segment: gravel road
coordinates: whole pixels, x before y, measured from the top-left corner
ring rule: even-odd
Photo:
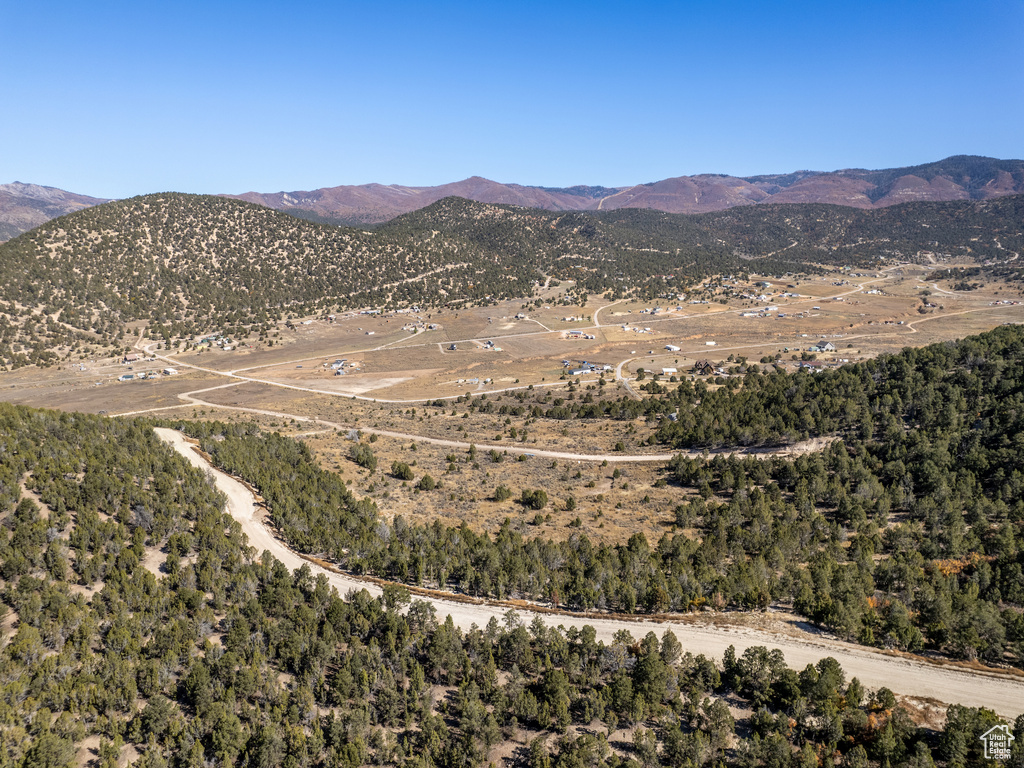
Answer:
[[[577,617],[570,614],[534,613],[528,610],[516,609],[523,621],[530,623],[536,615],[549,625],[593,625],[599,639],[610,643],[615,632],[627,628],[638,639],[651,630],[659,636],[670,628],[687,650],[721,660],[726,647],[733,645],[739,655],[746,647],[761,646],[782,651],[789,666],[799,669],[828,655],[837,659],[849,679],[856,676],[868,688],[888,687],[899,695],[991,709],[1008,719],[1024,713],[1024,676],[949,662],[941,663],[906,654],[894,654],[845,642],[788,624],[784,630],[774,631],[742,625],[732,626],[688,621],[650,621],[609,618]],[[263,511],[246,485],[212,467],[179,432],[158,427],[155,432],[200,470],[211,472],[217,487],[227,496],[227,511],[240,522],[250,544],[260,552],[267,550],[291,570],[306,564],[316,573],[324,573],[340,594],[364,588],[375,596],[381,593],[379,585],[341,574],[308,562],[281,542],[263,522]],[[509,609],[508,605],[465,602],[430,597],[439,617],[451,615],[455,624],[464,629],[486,625],[492,616],[501,619]]]

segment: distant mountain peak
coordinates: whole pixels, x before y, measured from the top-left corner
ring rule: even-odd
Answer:
[[[15,181],[7,184],[0,184],[0,242],[7,240],[59,216],[108,201],[73,193],[58,188]]]
[[[11,183],[0,185],[0,193],[4,193],[16,196],[39,200],[64,200],[70,194],[58,188],[17,181]]]

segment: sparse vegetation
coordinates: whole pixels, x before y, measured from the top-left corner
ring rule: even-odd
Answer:
[[[604,213],[556,213],[446,199],[370,232],[308,222],[255,205],[223,198],[167,193],[108,203],[55,219],[0,246],[0,280],[6,288],[0,310],[0,362],[8,366],[55,363],[79,348],[110,350],[124,345],[130,323],[145,321],[152,337],[182,347],[213,328],[253,341],[264,341],[275,324],[291,317],[357,307],[466,306],[531,295],[544,273],[568,282],[560,302],[583,305],[590,294],[643,298],[684,293],[701,280],[730,271],[747,272],[754,261],[763,272],[814,272],[821,263],[876,264],[880,258],[910,255],[939,243],[945,252],[985,259],[1024,249],[1018,226],[1024,197],[1012,196],[982,202],[909,204],[871,211],[820,205],[788,206],[743,206],[714,214],[687,216],[626,209]]]

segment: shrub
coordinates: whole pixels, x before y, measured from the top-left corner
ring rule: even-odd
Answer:
[[[369,469],[372,473],[377,468],[377,458],[371,449],[367,445],[359,444],[350,448],[350,457],[360,466]]]
[[[391,474],[396,478],[404,481],[408,481],[413,479],[414,474],[410,466],[406,463],[395,460],[391,467]]]
[[[548,498],[547,493],[543,490],[535,490],[523,489],[521,497],[521,503],[525,506],[531,509],[538,510],[543,509],[548,503]]]

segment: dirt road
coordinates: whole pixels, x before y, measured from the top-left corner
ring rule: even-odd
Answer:
[[[844,642],[791,625],[786,630],[777,632],[746,626],[726,626],[682,620],[667,622],[577,617],[570,614],[533,613],[525,610],[516,610],[527,624],[537,615],[548,625],[592,625],[599,639],[610,642],[615,632],[626,628],[638,639],[651,630],[658,636],[670,628],[687,650],[720,659],[730,644],[740,653],[746,648],[757,645],[782,651],[788,664],[797,670],[826,656],[833,656],[845,670],[848,679],[856,677],[869,688],[888,687],[898,694],[991,709],[1010,719],[1024,712],[1024,677],[951,663],[939,663],[908,655],[898,655]],[[227,511],[238,520],[256,551],[267,550],[291,570],[307,563],[315,573],[324,573],[341,594],[364,588],[378,596],[381,587],[309,563],[276,538],[263,522],[262,511],[247,486],[210,466],[192,447],[180,432],[159,427],[155,432],[196,467],[211,472],[218,488],[227,495]],[[510,606],[429,598],[440,618],[450,614],[455,624],[465,629],[485,626],[492,616],[502,620]]]
[[[359,428],[363,433],[463,450],[468,450],[472,444],[480,451],[487,452],[493,450],[501,453],[573,461],[623,463],[666,462],[679,455],[691,458],[721,455],[754,456],[760,458],[776,456],[795,456],[822,450],[831,442],[832,438],[814,438],[789,445],[783,448],[755,448],[710,450],[677,450],[670,453],[646,454],[587,454],[543,449],[524,444],[503,445],[453,440],[363,426]],[[254,414],[305,423],[324,428],[345,431],[353,429],[353,425],[279,411],[241,406],[230,406],[207,401],[195,396],[203,393],[238,386],[238,381],[179,394],[178,398],[192,405],[215,408],[222,410]],[[178,405],[122,412],[115,415],[126,417],[178,409],[182,406]]]

